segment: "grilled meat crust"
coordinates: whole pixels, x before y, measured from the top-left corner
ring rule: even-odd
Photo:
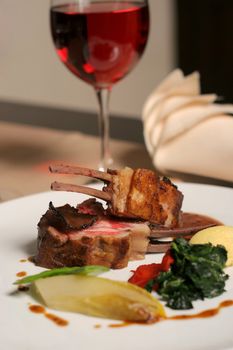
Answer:
[[[162,214],[158,198],[158,194],[159,178],[153,171],[142,169],[138,169],[134,171],[132,179],[131,185],[126,204],[127,210],[135,216],[140,216],[144,219],[150,218],[150,222],[161,222],[162,218]]]
[[[113,179],[111,183],[107,184],[103,191],[105,191],[112,194],[112,200],[108,204],[108,212],[112,215],[131,218],[139,218],[171,228],[176,227],[179,223],[179,217],[183,199],[183,195],[182,194],[171,181],[166,178],[161,178],[153,171],[146,169],[140,169],[133,170],[130,168],[123,168],[125,169],[115,172],[111,172]]]
[[[168,179],[168,178],[164,177],[160,180],[159,189],[159,202],[162,208],[163,218],[164,221],[163,224],[166,227],[174,228],[179,226],[179,224],[181,217],[181,210],[183,199],[183,194],[179,191],[178,191],[176,186]]]

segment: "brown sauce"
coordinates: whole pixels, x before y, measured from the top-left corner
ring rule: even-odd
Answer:
[[[43,306],[39,305],[30,305],[29,308],[30,311],[37,314],[42,314],[48,319],[55,323],[56,325],[61,326],[67,326],[69,322],[66,320],[56,315],[49,313],[47,313],[45,308]]]
[[[207,318],[212,317],[216,315],[220,312],[221,309],[228,307],[233,306],[233,300],[228,300],[221,302],[216,308],[208,309],[196,314],[188,315],[178,315],[169,317],[161,318],[156,319],[153,323],[155,323],[162,321],[171,320],[183,320],[201,318]],[[121,322],[123,323],[115,324],[111,324],[107,327],[114,328],[120,328],[129,326],[134,325],[148,325],[148,323],[136,322]],[[152,323],[149,323],[149,325],[152,324]]]
[[[138,325],[139,323],[139,325],[142,323],[125,322],[127,321],[117,324],[111,324],[107,326],[110,328],[121,328],[133,325]],[[147,325],[146,323],[145,325]]]
[[[46,318],[47,318],[56,324],[56,325],[61,326],[66,326],[68,325],[68,321],[61,318],[53,314],[49,313],[46,313],[44,314]]]
[[[30,305],[29,308],[30,311],[34,313],[38,313],[37,314],[39,313],[42,314],[40,313],[44,314],[45,312],[45,308],[43,306],[39,305]]]
[[[184,212],[183,214],[182,212],[180,228],[192,227],[208,225],[222,225],[222,223],[214,218],[199,214],[193,213],[188,213]]]
[[[27,272],[23,271],[21,271],[17,273],[16,276],[19,277],[25,277],[27,274]]]
[[[222,302],[215,308],[206,310],[196,314],[190,315],[179,315],[166,318],[166,319],[171,320],[182,320],[186,319],[203,318],[207,318],[212,317],[218,314],[222,308],[233,306],[233,300],[227,300]]]
[[[95,326],[94,324],[94,328],[98,329],[102,327],[101,326],[100,324],[96,324]]]
[[[22,263],[27,262],[27,259],[20,259],[21,264]]]

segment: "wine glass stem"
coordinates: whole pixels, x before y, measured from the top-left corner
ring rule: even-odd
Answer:
[[[110,155],[109,138],[109,107],[110,89],[96,89],[96,91],[99,107],[99,116],[98,121],[99,125],[100,143],[101,141],[100,150],[100,157],[99,170],[101,170],[106,171],[109,166],[110,164],[111,166],[112,160]]]

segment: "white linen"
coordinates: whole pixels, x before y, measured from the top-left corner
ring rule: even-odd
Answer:
[[[144,128],[144,137],[146,146],[156,168],[163,172],[171,171],[215,178],[233,182],[233,118],[228,114],[233,113],[233,104],[219,104],[215,102],[217,99],[217,94],[207,94],[205,95],[200,93],[200,77],[198,72],[195,72],[190,75],[185,77],[180,69],[176,69],[158,86],[148,98],[143,109],[142,116]]]

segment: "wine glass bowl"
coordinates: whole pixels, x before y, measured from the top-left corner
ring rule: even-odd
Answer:
[[[52,36],[57,53],[61,60],[71,72],[84,81],[93,86],[96,91],[99,103],[100,110],[99,117],[99,124],[101,139],[101,168],[106,169],[109,164],[110,159],[109,144],[109,127],[108,104],[110,91],[113,85],[130,72],[139,60],[145,48],[147,42],[149,30],[149,12],[147,0],[138,0],[134,1],[130,0],[79,0],[73,1],[63,0],[51,0],[51,8],[50,15]]]

